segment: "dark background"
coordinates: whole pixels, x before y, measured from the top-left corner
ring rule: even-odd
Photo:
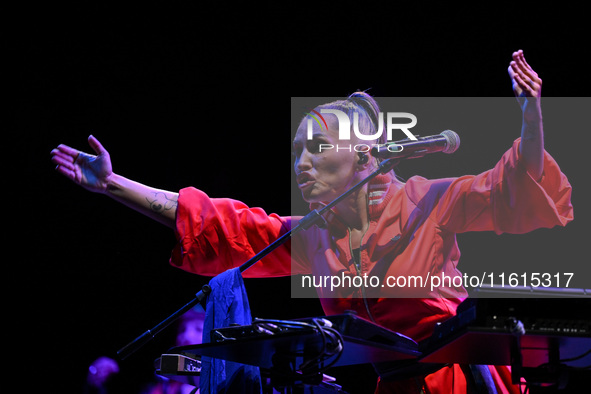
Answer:
[[[23,6],[7,15],[8,62],[15,68],[6,76],[15,91],[9,111],[15,121],[9,128],[5,152],[7,173],[16,175],[17,183],[9,182],[6,206],[17,227],[8,249],[15,253],[4,264],[17,270],[4,280],[11,292],[4,298],[15,335],[9,339],[32,367],[20,384],[54,392],[81,392],[88,364],[100,355],[109,355],[189,301],[208,279],[174,269],[167,263],[175,240],[172,231],[100,195],[91,194],[56,174],[49,159],[51,149],[62,143],[88,151],[87,136],[93,133],[110,152],[116,173],[152,186],[175,191],[187,186],[200,187],[212,197],[231,197],[282,215],[290,212],[289,97],[344,96],[358,89],[369,89],[374,96],[504,97],[513,95],[506,71],[513,51],[521,48],[543,79],[545,97],[585,97],[589,90],[586,22],[583,7],[567,5],[528,8],[520,3],[475,3],[454,10],[445,5],[413,5],[409,2],[364,2],[363,10],[354,2],[243,5],[239,4],[167,6],[151,1],[137,6],[61,4]],[[564,229],[542,230],[521,237],[468,234],[459,238],[464,260],[482,253],[501,259],[511,255],[528,257],[527,251],[540,248],[559,264],[567,247],[569,263],[578,255],[582,264],[589,259],[571,251],[583,244],[589,212],[585,205],[590,196],[586,178],[588,166],[584,145],[578,142],[589,134],[586,122],[575,129],[546,130],[547,146],[574,186],[575,221]],[[290,300],[289,279],[246,280],[254,317],[289,318],[322,314],[316,300]],[[174,341],[172,328],[121,364],[121,385],[134,393],[153,373],[152,362]],[[441,174],[445,164],[434,166],[427,160],[404,168],[406,178],[416,173],[426,177],[460,175],[491,167],[495,161],[473,153],[473,167],[455,169],[461,173]],[[491,155],[498,158],[519,134],[519,125],[494,137],[504,143]],[[345,372],[343,379],[374,382],[371,369],[362,366]],[[473,134],[483,147],[491,136]]]

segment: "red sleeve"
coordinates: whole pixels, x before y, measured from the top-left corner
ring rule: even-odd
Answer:
[[[250,208],[241,202],[227,198],[211,199],[203,192],[194,188],[186,188],[179,192],[175,234],[178,241],[171,255],[170,263],[186,271],[206,276],[214,276],[227,270],[241,265],[289,230],[291,225],[291,220],[274,214],[268,214],[259,208]],[[274,277],[291,275],[290,240],[242,273],[244,277]]]
[[[519,138],[492,169],[476,176],[466,176],[454,179],[442,180],[444,185],[440,185],[441,192],[437,192],[437,202],[433,205],[430,217],[447,230],[458,233],[469,231],[493,231],[498,234],[503,233],[521,234],[540,228],[551,228],[558,225],[564,226],[573,219],[573,209],[571,201],[571,186],[555,161],[546,151],[544,155],[544,172],[541,181],[536,181],[530,176],[519,159]],[[418,186],[412,199],[419,201],[432,191],[437,189],[434,184]]]

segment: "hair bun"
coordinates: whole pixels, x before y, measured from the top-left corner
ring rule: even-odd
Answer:
[[[357,106],[363,108],[370,117],[375,126],[377,127],[378,121],[379,112],[380,112],[379,106],[375,99],[370,95],[364,91],[357,91],[349,96],[348,100],[355,104]]]

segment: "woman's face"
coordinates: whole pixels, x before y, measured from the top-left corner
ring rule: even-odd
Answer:
[[[334,115],[325,116],[328,126],[328,130],[314,122],[313,127],[313,138],[309,141],[308,134],[307,117],[300,124],[293,142],[293,149],[295,157],[294,167],[298,186],[302,193],[304,200],[308,202],[330,202],[342,194],[361,179],[357,172],[358,168],[359,154],[354,151],[355,141],[338,141],[338,121]]]

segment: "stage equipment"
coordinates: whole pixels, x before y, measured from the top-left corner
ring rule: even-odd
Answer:
[[[417,343],[408,337],[384,328],[357,316],[353,312],[340,315],[300,319],[291,321],[281,320],[257,319],[250,325],[225,327],[211,331],[211,342],[197,345],[192,345],[172,348],[158,360],[156,373],[185,382],[188,376],[198,377],[198,371],[188,371],[201,356],[212,357],[260,367],[262,378],[269,378],[269,385],[277,390],[289,390],[293,388],[318,387],[338,392],[342,389],[335,383],[326,381],[326,372],[333,367],[400,360],[416,360],[420,354]]]
[[[504,365],[512,365],[512,383],[519,383],[522,377],[530,384],[550,384],[563,385],[568,381],[569,375],[591,372],[591,297],[572,298],[572,288],[563,295],[558,288],[553,298],[548,298],[549,290],[545,289],[541,298],[469,298],[458,307],[457,315],[437,325],[431,338],[418,345],[422,355],[419,359],[419,363],[442,363]]]

